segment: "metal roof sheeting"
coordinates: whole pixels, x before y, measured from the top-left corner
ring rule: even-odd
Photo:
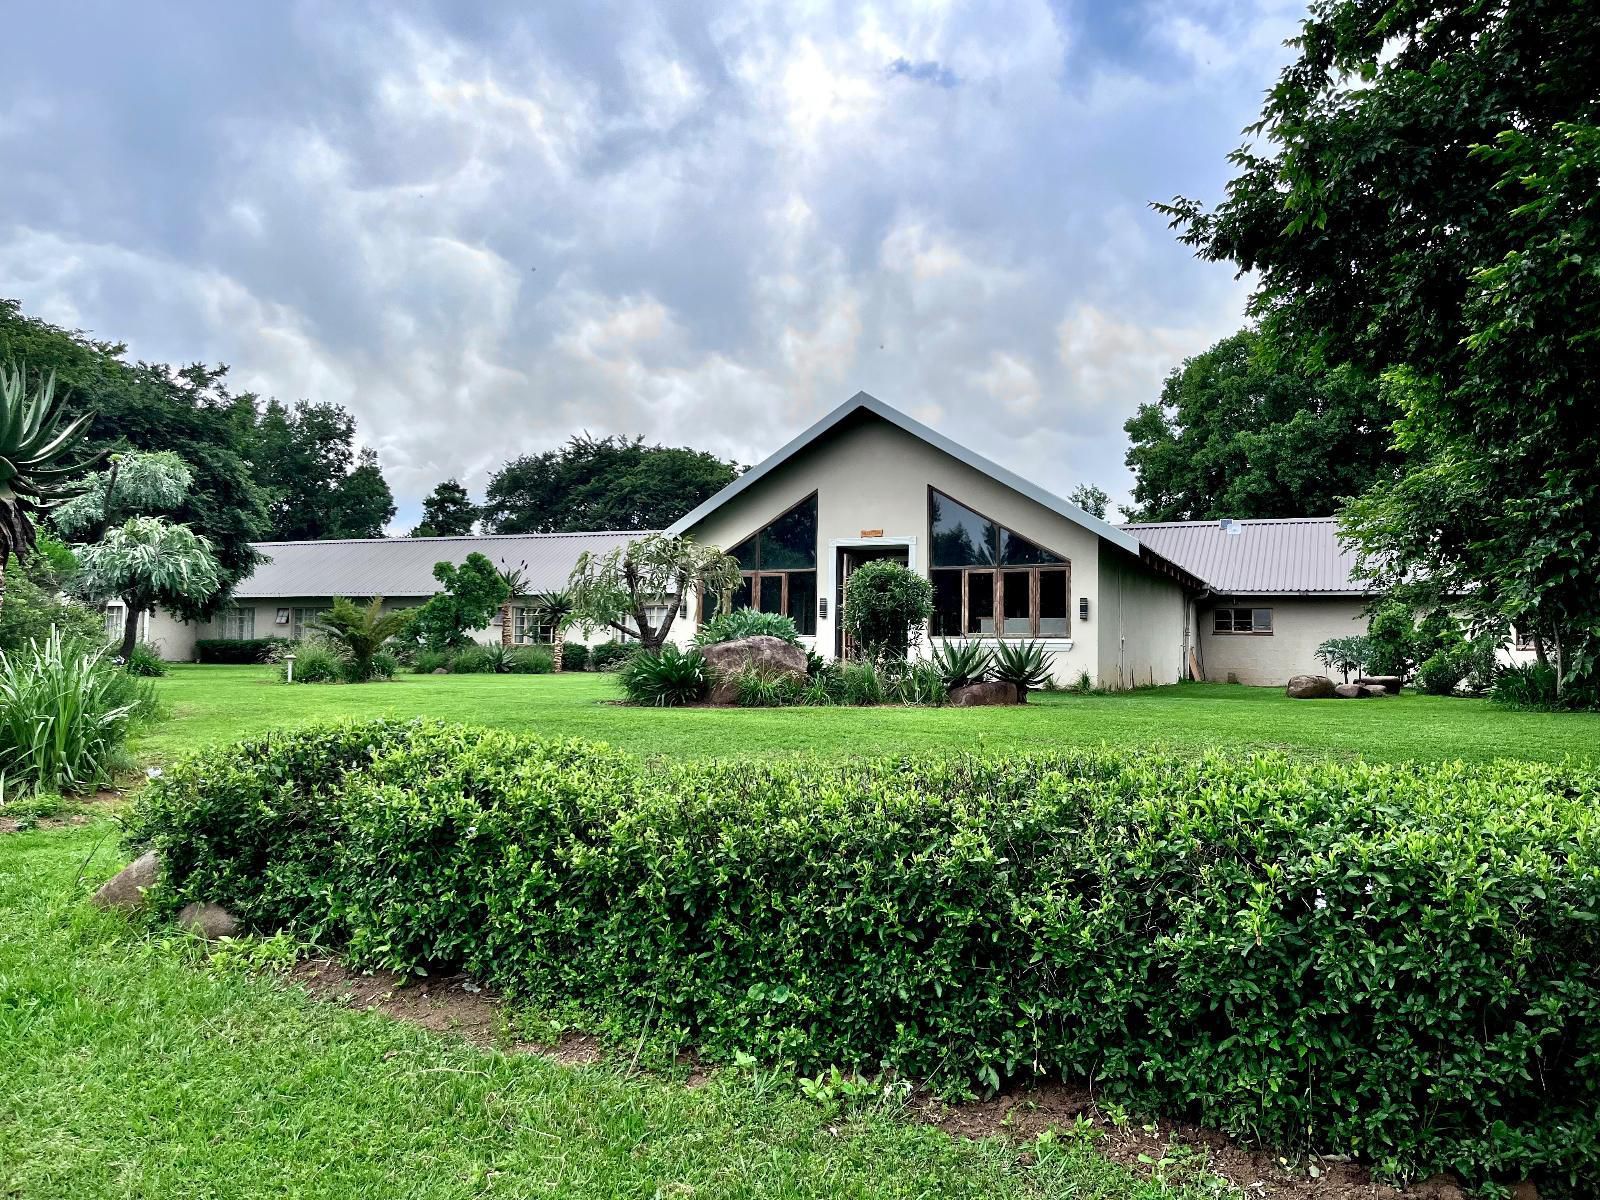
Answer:
[[[256,543],[256,549],[269,558],[235,588],[234,595],[239,599],[293,597],[427,597],[439,588],[431,572],[438,561],[463,562],[469,553],[481,552],[498,567],[526,565],[528,594],[564,588],[579,556],[586,551],[603,554],[645,533],[641,532],[606,532],[279,542]]]
[[[1216,592],[1232,595],[1305,594],[1362,595],[1366,588],[1355,575],[1355,554],[1339,544],[1335,517],[1237,520],[1238,533],[1231,533],[1218,521],[1128,524],[1121,527],[1156,552],[1204,580]]]

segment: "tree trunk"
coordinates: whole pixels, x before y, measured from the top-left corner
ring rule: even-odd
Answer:
[[[513,641],[512,606],[509,599],[502,605],[501,616],[502,629],[501,634],[501,643],[504,648],[511,648]]]
[[[125,612],[123,638],[119,651],[119,655],[125,664],[130,660],[137,641],[138,625],[142,610],[131,603],[125,601]]]
[[[1542,635],[1536,632],[1533,636],[1533,641],[1537,664],[1541,667],[1549,667],[1549,660]]]
[[[5,595],[5,581],[4,577],[5,563],[5,559],[0,556],[0,611],[3,611],[3,607]]]
[[[561,630],[552,630],[553,641],[552,646],[553,671],[560,674],[564,669],[564,647]]]

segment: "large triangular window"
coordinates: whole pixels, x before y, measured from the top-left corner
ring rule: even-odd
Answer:
[[[748,608],[790,615],[800,635],[815,635],[817,613],[817,496],[813,494],[728,551],[739,562],[743,582],[731,599],[730,609]],[[702,613],[708,620],[719,608],[715,597],[706,596]]]
[[[930,488],[930,577],[934,591],[933,637],[972,637],[995,636],[1063,638],[1071,635],[1068,607],[1070,602],[1070,563],[1064,557],[978,513],[949,496]]]

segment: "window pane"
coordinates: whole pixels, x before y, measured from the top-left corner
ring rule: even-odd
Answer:
[[[991,634],[995,633],[994,612],[994,575],[989,572],[968,572],[965,577],[967,586],[967,634]]]
[[[1060,557],[1015,533],[1003,527],[1000,531],[1000,563],[1009,565],[1057,564],[1063,561]]]
[[[961,594],[962,572],[955,570],[935,570],[930,573],[933,591],[932,635],[936,637],[959,637],[961,633]]]
[[[1257,632],[1272,632],[1272,610],[1269,608],[1253,609],[1252,629]]]
[[[1230,610],[1220,608],[1214,611],[1214,632],[1231,632],[1232,627]]]
[[[931,562],[933,566],[989,565],[995,563],[998,550],[998,526],[938,492],[931,492]]]
[[[753,585],[753,576],[747,574],[742,576],[740,586],[733,592],[730,605],[731,611],[752,607]]]
[[[759,610],[766,613],[782,613],[782,603],[783,575],[759,575]]]
[[[1038,628],[1040,636],[1066,636],[1070,631],[1068,616],[1067,572],[1059,570],[1046,570],[1039,573],[1039,617]]]
[[[1009,635],[1031,633],[1030,596],[1030,576],[1025,572],[1008,572],[1003,575],[1004,632]]]
[[[738,545],[729,553],[737,560],[741,569],[747,571],[754,571],[757,566],[757,537],[751,537]]]
[[[817,502],[814,496],[784,515],[763,530],[759,536],[760,569],[764,570],[803,569],[815,569],[817,564]]]
[[[788,577],[788,614],[794,622],[799,633],[803,635],[814,635],[816,631],[816,573],[812,571],[791,572]]]

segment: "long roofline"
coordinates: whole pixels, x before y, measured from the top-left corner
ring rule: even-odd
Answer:
[[[251,542],[253,547],[278,546],[462,542],[480,542],[484,541],[537,538],[621,536],[644,537],[659,530],[596,530],[592,531],[572,531],[447,535],[415,537],[404,535],[389,537],[326,539],[303,539]]]
[[[869,412],[942,451],[966,465],[993,478],[1044,507],[1080,525],[1136,557],[1142,553],[1139,539],[977,454],[861,390],[789,442],[669,527],[667,534],[679,535],[737,496],[858,411]]]

